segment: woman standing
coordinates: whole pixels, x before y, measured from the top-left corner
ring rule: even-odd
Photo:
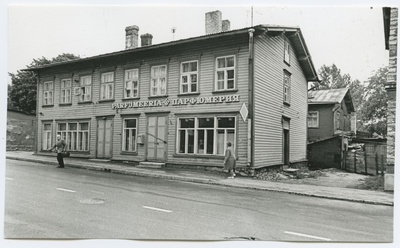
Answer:
[[[65,164],[64,166],[63,156],[63,152],[67,151],[67,146],[66,142],[63,139],[62,140],[60,135],[57,135],[57,141],[55,145],[50,149],[48,150],[51,151],[54,149],[56,149],[57,155],[57,160],[59,164],[60,165],[56,168],[64,168]]]
[[[232,143],[230,142],[227,143],[227,148],[225,152],[224,164],[224,168],[226,171],[227,169],[229,174],[228,178],[234,178],[235,174],[236,161],[236,157],[232,148]]]

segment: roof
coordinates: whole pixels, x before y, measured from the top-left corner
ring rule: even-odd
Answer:
[[[342,103],[344,99],[346,105],[350,112],[354,112],[354,106],[351,97],[350,92],[348,88],[339,88],[337,89],[317,90],[308,92],[308,104],[333,104]]]
[[[311,58],[303,36],[299,27],[288,27],[273,25],[258,25],[256,26],[239,29],[195,37],[163,43],[131,49],[127,49],[110,53],[103,54],[85,58],[56,63],[25,69],[22,71],[39,71],[46,68],[51,68],[66,65],[96,60],[104,58],[110,58],[116,56],[130,54],[134,54],[140,52],[158,49],[200,41],[241,34],[247,34],[250,29],[254,29],[256,35],[264,32],[279,33],[285,33],[291,41],[298,57],[299,62],[308,81],[318,81],[318,75]]]

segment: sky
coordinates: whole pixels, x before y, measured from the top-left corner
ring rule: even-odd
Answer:
[[[52,58],[62,53],[70,53],[86,57],[123,50],[125,46],[125,26],[139,25],[139,34],[149,33],[153,34],[153,45],[173,40],[171,28],[176,26],[175,40],[198,36],[205,34],[204,16],[207,11],[221,10],[223,19],[230,19],[232,30],[251,26],[251,5],[253,5],[253,24],[269,24],[295,26],[300,27],[317,70],[323,65],[335,64],[344,73],[348,73],[354,79],[365,81],[372,75],[373,71],[388,65],[388,53],[385,49],[383,28],[382,5],[398,5],[398,1],[385,0],[379,1],[366,0],[362,1],[351,0],[319,1],[261,0],[263,1],[249,0],[245,1],[231,0],[227,3],[219,0],[192,1],[168,1],[168,5],[161,5],[161,1],[146,0],[146,6],[137,6],[145,1],[125,0],[5,0],[0,2],[0,77],[3,82],[10,82],[7,72],[14,73],[30,64],[33,59],[43,57]],[[84,242],[74,243],[76,247],[98,247],[109,244],[113,247],[132,247],[132,243],[121,242],[117,244],[104,241],[98,243]],[[6,240],[7,247],[54,247],[54,242],[40,242],[20,243]],[[321,244],[288,244],[277,242],[272,247],[321,247]],[[209,243],[207,247],[243,247],[243,242],[230,243]],[[3,121],[0,125],[0,130],[6,130],[6,114],[5,106],[2,110]],[[0,152],[5,151],[5,131],[0,136]],[[6,83],[4,83],[0,93],[0,99],[6,99]],[[267,247],[261,242],[255,242],[251,247]],[[348,247],[348,244],[333,244],[328,247]],[[66,243],[58,242],[56,247],[71,247]],[[395,247],[395,243],[379,245],[379,247]],[[4,178],[5,166],[1,166],[0,177]],[[176,247],[176,244],[164,244],[163,247]],[[141,247],[152,247],[154,245],[141,243]],[[365,247],[365,245],[354,244],[350,247]],[[0,199],[4,199],[4,193],[0,189]],[[198,247],[192,243],[188,247]],[[3,159],[0,164],[6,164]],[[57,8],[52,4],[58,4]]]

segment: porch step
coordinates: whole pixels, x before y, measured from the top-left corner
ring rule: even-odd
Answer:
[[[136,167],[145,168],[161,168],[165,166],[165,163],[149,162],[140,162],[138,166]]]

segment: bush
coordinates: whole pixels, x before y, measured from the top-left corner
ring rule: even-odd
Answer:
[[[384,189],[384,177],[382,176],[371,176],[367,178],[366,178],[364,182],[361,185],[357,186],[358,189],[373,190],[383,191]]]

